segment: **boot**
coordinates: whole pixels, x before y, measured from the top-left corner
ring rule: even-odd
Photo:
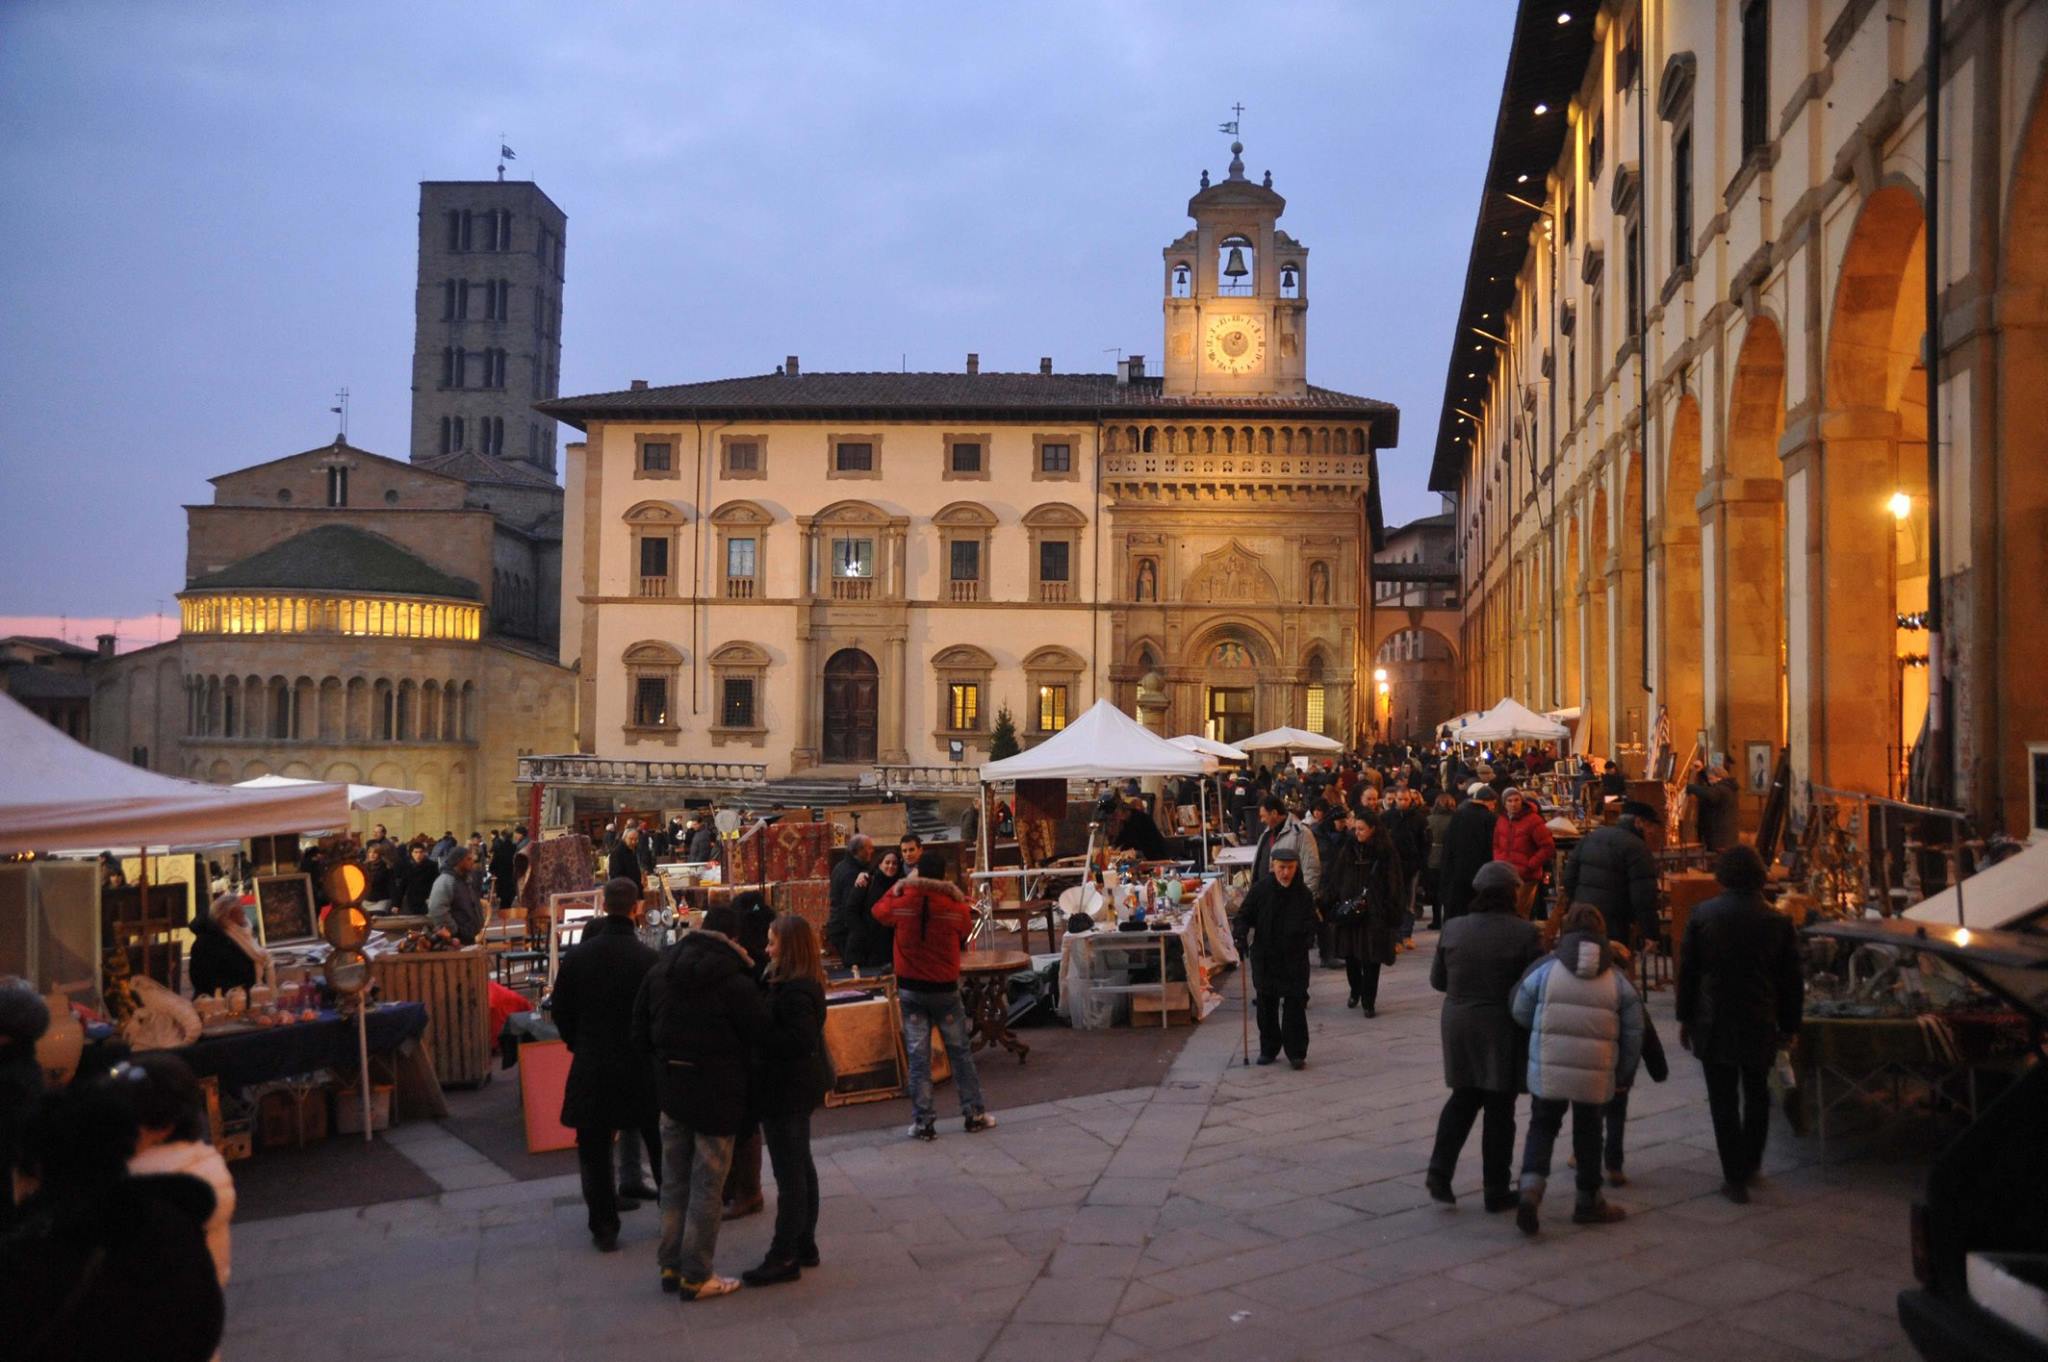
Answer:
[[[1626,1210],[1597,1197],[1590,1202],[1582,1200],[1576,1205],[1572,1217],[1573,1224],[1589,1225],[1617,1223],[1627,1217]]]
[[[1516,1223],[1521,1232],[1529,1236],[1535,1236],[1540,1230],[1539,1207],[1545,1191],[1546,1179],[1539,1176],[1525,1175],[1522,1180],[1517,1206]]]

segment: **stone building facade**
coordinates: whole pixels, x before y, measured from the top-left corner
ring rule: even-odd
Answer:
[[[1010,708],[1024,742],[1043,740],[1104,695],[1129,709],[1140,677],[1158,670],[1168,686],[1168,728],[1235,736],[1287,722],[1349,736],[1366,618],[1375,451],[1395,441],[1393,407],[1306,384],[1307,251],[1276,227],[1285,201],[1233,159],[1228,176],[1188,202],[1195,228],[1165,249],[1161,277],[1168,349],[1161,376],[1133,356],[1111,374],[981,372],[974,354],[959,373],[805,373],[794,355],[772,374],[559,399],[542,410],[586,432],[568,451],[562,658],[582,668],[581,751],[611,758],[757,763],[770,778],[804,770],[974,762],[986,754],[997,708]]]
[[[2027,743],[2048,740],[2048,643],[2030,619],[2048,564],[2048,274],[2048,8],[1997,1],[1940,5],[1939,82],[1930,81],[1928,7],[1841,0],[1642,1],[1591,6],[1521,5],[1450,369],[1431,485],[1460,493],[1459,544],[1466,595],[1465,700],[1512,692],[1538,708],[1582,705],[1585,742],[1597,751],[1640,749],[1661,707],[1681,753],[1703,732],[1710,751],[1788,746],[1797,779],[1882,794],[1920,788],[2016,830],[2025,823]],[[1937,578],[1946,627],[1937,650],[1926,627],[1930,576]],[[1924,741],[1931,708],[1950,741]],[[1930,423],[1940,472],[1930,480]]]
[[[189,507],[187,568],[178,639],[94,664],[92,738],[98,749],[167,772],[225,784],[268,773],[420,789],[424,804],[357,816],[360,825],[379,820],[400,834],[509,825],[524,815],[513,780],[519,755],[558,749],[574,736],[574,680],[527,631],[498,627],[506,607],[495,571],[503,525],[466,481],[337,442],[214,478],[214,501]]]
[[[1376,615],[1385,622],[1374,634],[1380,639],[1372,659],[1379,735],[1392,740],[1428,740],[1439,725],[1459,712],[1459,677],[1454,632],[1447,636],[1437,625],[1458,608],[1455,508],[1387,529],[1374,554],[1373,602]]]

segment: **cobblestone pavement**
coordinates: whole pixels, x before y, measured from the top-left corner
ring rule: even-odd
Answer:
[[[1633,1214],[1620,1226],[1573,1228],[1561,1165],[1538,1239],[1479,1209],[1477,1129],[1459,1171],[1455,1210],[1428,1201],[1420,1182],[1443,1093],[1427,936],[1386,975],[1377,1019],[1346,1010],[1342,974],[1317,972],[1307,1069],[1241,1067],[1236,997],[1196,1031],[1162,1084],[1002,1111],[996,1131],[968,1138],[953,1117],[932,1146],[903,1140],[900,1129],[821,1141],[823,1265],[797,1283],[685,1306],[657,1291],[652,1207],[627,1214],[623,1252],[601,1256],[590,1245],[573,1176],[513,1183],[435,1126],[403,1128],[391,1138],[446,1190],[431,1197],[262,1221],[238,1228],[225,1355],[230,1359],[526,1358],[931,1359],[1510,1359],[1514,1362],[1911,1358],[1892,1300],[1909,1278],[1905,1212],[1919,1165],[1794,1139],[1776,1122],[1763,1185],[1746,1208],[1722,1200],[1697,1065],[1676,1048],[1668,991],[1652,1007],[1674,1057],[1671,1081],[1637,1086],[1628,1133],[1629,1186],[1611,1194]],[[770,1227],[762,1215],[726,1227],[717,1261],[730,1274],[759,1261]]]

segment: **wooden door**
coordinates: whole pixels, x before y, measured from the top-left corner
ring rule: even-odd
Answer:
[[[832,655],[826,663],[824,676],[823,761],[834,764],[872,763],[876,760],[879,693],[877,667],[871,656],[858,649],[844,649]]]

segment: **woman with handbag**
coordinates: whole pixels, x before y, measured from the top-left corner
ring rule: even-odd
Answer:
[[[1372,809],[1360,809],[1351,816],[1348,835],[1321,879],[1321,910],[1334,925],[1334,950],[1344,961],[1351,992],[1348,1006],[1360,1007],[1365,1018],[1374,1018],[1380,969],[1394,963],[1406,882],[1398,852],[1381,827],[1381,816]]]
[[[820,1259],[815,1237],[819,1214],[818,1178],[811,1148],[811,1119],[830,1085],[830,1061],[825,1046],[825,979],[817,936],[808,921],[795,913],[775,917],[767,941],[768,1028],[761,1037],[753,1103],[774,1174],[777,1202],[773,1237],[762,1264],[742,1274],[745,1284],[756,1287],[797,1280],[803,1267],[818,1267]]]

